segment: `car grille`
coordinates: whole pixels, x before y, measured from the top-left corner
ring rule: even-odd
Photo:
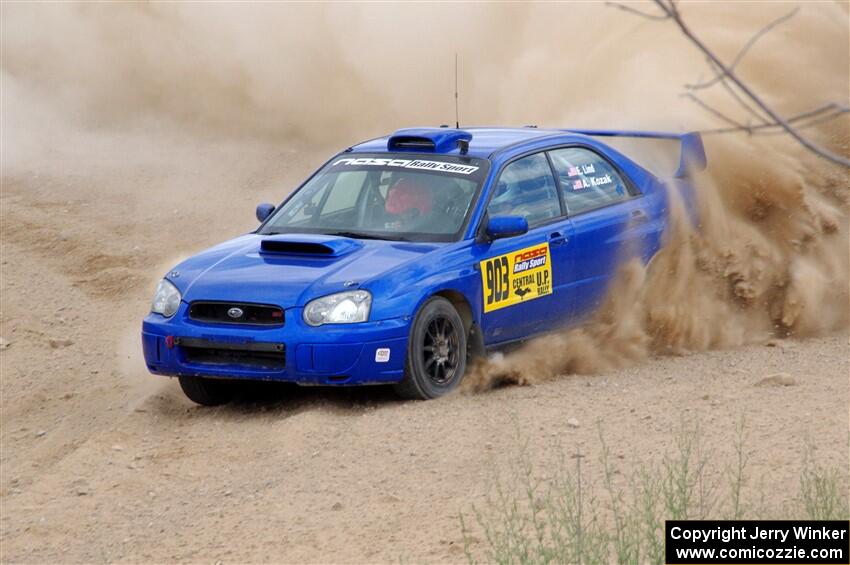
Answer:
[[[210,323],[248,324],[253,325],[284,325],[284,313],[281,307],[271,305],[210,301],[197,301],[191,303],[189,309],[189,318],[193,320]]]
[[[184,357],[184,361],[190,364],[209,365],[234,365],[247,367],[255,369],[278,370],[284,369],[286,364],[286,349],[283,343],[252,342],[242,343],[223,343],[204,339],[186,338],[175,338],[175,344],[180,347]]]

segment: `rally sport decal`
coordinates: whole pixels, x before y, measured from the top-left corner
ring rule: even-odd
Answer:
[[[484,298],[484,313],[488,312],[544,296],[552,293],[552,275],[549,244],[545,243],[480,261]]]

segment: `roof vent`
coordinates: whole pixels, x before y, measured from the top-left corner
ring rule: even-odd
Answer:
[[[461,142],[466,142],[466,148],[472,138],[472,134],[464,130],[444,128],[412,128],[399,130],[389,137],[387,147],[389,151],[427,152],[432,153],[448,153],[462,149]]]
[[[434,151],[435,147],[434,141],[430,139],[422,137],[404,136],[394,136],[388,147],[389,149],[408,150]]]

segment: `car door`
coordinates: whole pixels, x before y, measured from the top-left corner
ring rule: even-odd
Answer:
[[[545,153],[541,152],[517,158],[504,167],[493,187],[485,218],[504,216],[524,216],[529,223],[529,231],[522,235],[481,243],[476,246],[476,254],[481,272],[483,300],[482,328],[487,345],[515,340],[553,328],[572,307],[569,297],[560,292],[571,259],[567,250],[572,234],[570,224],[565,217],[563,205],[549,161]]]
[[[642,195],[619,171],[615,166],[599,153],[584,147],[568,147],[550,151],[550,155],[574,234],[571,250],[573,262],[567,286],[574,297],[571,319],[581,319],[597,309],[603,300],[620,264],[630,257],[641,255],[646,242],[649,218]]]

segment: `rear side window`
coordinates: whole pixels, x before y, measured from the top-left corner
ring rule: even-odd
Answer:
[[[624,180],[610,163],[596,153],[585,148],[573,147],[551,151],[550,155],[559,179],[568,213],[572,215],[620,202],[630,198],[629,190]]]
[[[561,216],[561,206],[551,169],[544,153],[538,153],[514,161],[505,167],[497,182],[494,195],[487,208],[489,217],[506,216],[524,216],[530,226],[539,225],[551,219]]]

